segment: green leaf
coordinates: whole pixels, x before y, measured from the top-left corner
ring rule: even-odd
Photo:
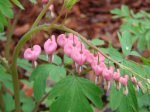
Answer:
[[[34,107],[35,107],[35,103],[34,103],[32,98],[28,97],[27,97],[25,101],[23,103],[22,108],[23,112],[29,112],[33,111]]]
[[[122,50],[125,56],[128,56],[130,54],[133,44],[132,38],[131,34],[127,31],[123,31],[122,33],[122,37],[118,32],[118,36],[121,44]]]
[[[72,7],[80,0],[65,0],[64,3],[66,8],[70,10],[72,9]]]
[[[109,54],[111,57],[112,58],[120,62],[123,60],[123,57],[119,51],[111,46],[107,49],[105,49],[105,53],[106,51],[108,55]]]
[[[17,63],[19,67],[20,67],[27,71],[32,72],[33,71],[32,64],[28,61],[24,59],[18,59]]]
[[[109,106],[113,111],[116,110],[117,110],[121,103],[122,99],[123,96],[124,98],[122,89],[119,91],[117,91],[117,90],[114,84],[113,84],[110,95],[109,100]],[[117,97],[117,101],[116,99]],[[115,100],[115,104],[114,102]]]
[[[139,64],[131,61],[123,60],[123,63],[122,64],[128,67],[132,70],[134,71],[143,77],[150,77],[150,73],[149,75],[150,71],[150,66],[144,65]],[[128,73],[129,74],[130,74],[129,70]],[[144,82],[143,81],[143,83],[144,83]]]
[[[136,51],[131,51],[129,55],[140,57],[142,56]]]
[[[1,32],[3,33],[0,33],[0,39],[1,41],[5,41],[7,38],[5,34],[5,32]]]
[[[54,55],[54,58],[53,63],[58,64],[56,65],[61,65],[62,64],[62,60],[61,59],[58,55]]]
[[[35,98],[39,101],[42,97],[45,91],[46,87],[46,81],[49,75],[50,75],[51,80],[55,81],[56,82],[64,78],[65,76],[66,78],[66,71],[64,67],[57,66],[50,64],[45,64],[38,66],[32,73],[30,79],[30,80],[34,80],[34,94]]]
[[[7,81],[11,81],[11,75],[7,73],[6,72],[4,68],[2,67],[4,66],[0,66],[0,81],[4,83],[4,85]]]
[[[149,65],[150,67],[150,60],[146,58],[142,57],[141,58],[141,59],[145,65]]]
[[[34,79],[39,76],[43,77],[41,76],[46,76],[50,75],[50,78],[55,81],[57,82],[58,81],[66,77],[66,71],[64,67],[54,65],[50,64],[45,64],[38,66],[32,73],[30,79],[30,80],[34,80]]]
[[[61,59],[58,55],[54,55],[54,58],[53,63],[58,64],[56,65],[61,65],[62,64],[62,60]],[[39,58],[40,59],[44,61],[48,62],[49,58],[48,55],[40,55]]]
[[[20,2],[18,1],[20,0],[11,0],[13,3],[21,9],[23,10],[24,8]]]
[[[130,16],[130,12],[128,6],[124,5],[122,5],[121,10],[123,15],[126,16]]]
[[[6,72],[5,68],[1,65],[0,66],[0,82],[2,82],[6,87],[8,89],[13,93],[13,87],[12,80],[12,76]]]
[[[147,32],[145,36],[147,44],[147,47],[150,51],[150,31],[148,32]]]
[[[40,75],[36,77],[33,88],[34,90],[34,96],[38,102],[39,101],[40,101],[42,97],[45,92],[46,86],[46,81],[48,77],[48,75],[42,74],[46,76],[40,76]]]
[[[73,64],[73,60],[70,58],[65,54],[64,57],[64,64],[67,65],[72,65]]]
[[[7,17],[9,18],[13,18],[14,15],[13,12],[11,4],[8,0],[0,0],[0,13],[1,13]]]
[[[33,101],[32,97],[29,97],[25,95],[24,91],[21,91],[20,94],[21,98],[22,108],[23,112],[32,112],[35,106],[35,102]]]
[[[144,37],[140,37],[138,43],[138,49],[141,51],[145,51],[146,49],[146,39]]]
[[[137,97],[135,91],[131,82],[130,80],[129,83],[128,88],[129,92],[128,96],[123,96],[123,89],[122,89],[119,91],[116,90],[114,86],[110,94],[110,101],[109,99],[110,103],[109,104],[113,111],[114,110],[119,110],[119,112],[138,112],[138,108]]]
[[[4,26],[1,22],[0,24],[0,32],[3,32],[4,30]]]
[[[6,26],[8,23],[6,19],[2,13],[0,13],[0,20],[3,25]]]
[[[97,38],[96,38],[92,40],[92,43],[96,46],[104,45],[104,41]]]
[[[127,97],[122,97],[122,99],[121,104],[119,108],[120,112],[138,112],[138,106],[136,93],[132,83],[130,82],[132,81],[129,81],[128,90],[129,88],[129,93]]]
[[[115,8],[117,9],[112,10],[111,13],[114,14],[113,18],[127,17],[131,16],[130,15],[130,12],[128,7],[124,5],[122,5],[121,9]]]
[[[40,60],[48,62],[49,59],[48,55],[40,55],[39,58]]]
[[[5,93],[3,97],[5,105],[6,112],[10,112],[14,110],[15,108],[15,103],[12,96],[8,93]]]
[[[0,0],[0,32],[3,32],[4,31],[4,27],[8,25],[7,17],[8,18],[13,18],[14,15],[13,12],[12,6],[9,0]]]
[[[143,95],[141,92],[139,93],[138,94],[138,100],[139,108],[150,106],[150,95],[148,94]]]
[[[56,82],[57,82],[62,79],[66,77],[66,69],[64,67],[58,66],[54,66],[54,68],[53,66],[49,72],[50,78]]]
[[[83,78],[80,78],[75,76],[71,76],[69,77],[68,77],[56,84],[52,90],[51,91],[51,95],[50,93],[49,99],[51,100],[55,99],[55,100],[50,107],[50,111],[53,112],[93,112],[93,111],[89,102],[88,103],[88,99],[96,106],[99,108],[102,108],[102,102],[101,100],[102,92],[96,85],[92,83],[88,80]]]
[[[33,87],[33,81],[30,82],[30,81],[23,79],[21,81],[22,84],[26,85],[31,88]]]

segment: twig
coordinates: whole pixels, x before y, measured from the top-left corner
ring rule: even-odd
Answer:
[[[41,103],[49,96],[50,92],[50,91],[37,103],[33,111],[33,112],[37,112]]]

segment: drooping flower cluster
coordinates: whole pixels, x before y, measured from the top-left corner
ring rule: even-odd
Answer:
[[[58,45],[64,49],[64,53],[69,57],[74,60],[77,72],[80,73],[81,73],[83,69],[83,65],[88,64],[92,69],[95,72],[96,78],[95,82],[98,83],[100,80],[100,78],[103,83],[104,81],[104,88],[107,92],[109,90],[111,83],[113,80],[116,84],[117,91],[118,90],[120,90],[121,86],[121,85],[125,88],[124,93],[126,95],[128,95],[128,84],[129,76],[127,75],[126,74],[123,78],[120,74],[120,69],[117,69],[117,71],[115,71],[115,68],[111,66],[112,67],[107,67],[105,63],[105,57],[99,52],[95,55],[91,53],[79,39],[78,37],[70,33],[69,35],[62,34],[57,37],[57,43],[55,35],[52,35],[50,40],[49,38],[44,44],[44,49],[45,53],[49,55],[49,62],[52,63],[54,54],[57,49]],[[31,48],[27,48],[24,53],[24,58],[30,61],[35,62],[40,54],[41,52],[41,47],[38,45],[34,45],[32,49]],[[133,83],[139,91],[139,87],[140,89],[142,85],[140,82],[139,83],[135,77],[132,77],[131,79]]]

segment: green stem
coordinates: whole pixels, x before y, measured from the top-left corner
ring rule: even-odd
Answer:
[[[16,26],[16,24],[18,20],[21,13],[21,10],[20,10],[17,15],[12,25],[11,25],[9,20],[9,25],[10,29],[9,33],[7,37],[6,45],[7,47],[5,49],[5,56],[8,61],[9,61],[10,50],[11,46],[11,42],[13,33]]]
[[[14,61],[13,59],[13,63],[11,67],[12,73],[13,83],[14,87],[14,91],[15,95],[14,93],[15,100],[16,112],[20,112],[21,110],[20,103],[20,99],[19,86],[19,82],[17,70],[17,58],[19,54],[20,49],[21,51],[22,45],[21,46],[22,42],[24,44],[27,40],[28,42],[28,38],[29,38],[29,41],[32,36],[29,34],[31,33],[32,35],[32,31],[35,32],[37,31],[32,30],[29,31],[29,32],[25,34],[25,37],[27,37],[27,38],[25,38],[24,38],[19,41],[20,43],[21,44],[18,43],[17,45],[14,52],[13,57]],[[54,1],[55,0],[50,0],[46,6],[41,12],[33,24],[32,28],[30,29],[32,29],[37,26],[44,15],[49,7]],[[40,26],[39,29],[37,28],[35,28],[35,30],[37,29],[38,32],[40,30]],[[10,39],[11,41],[11,38]]]
[[[20,105],[19,90],[19,83],[17,69],[17,59],[21,50],[25,43],[31,39],[32,37],[31,35],[38,32],[43,30],[44,31],[49,31],[51,29],[55,29],[64,31],[69,32],[70,32],[81,38],[82,42],[83,41],[91,47],[99,52],[100,52],[107,58],[111,61],[115,63],[124,69],[128,70],[129,71],[143,80],[147,82],[148,81],[137,73],[132,70],[132,69],[125,66],[114,60],[110,57],[105,54],[99,49],[90,42],[84,37],[78,33],[74,31],[73,30],[61,25],[51,24],[44,24],[46,25],[41,25],[32,29],[22,37],[20,41],[18,43],[15,49],[13,56],[13,63],[11,67],[12,71],[13,79],[14,87],[15,95],[16,111],[19,112],[20,110]]]
[[[45,29],[45,26],[40,26],[35,28],[34,28],[24,35],[20,41],[18,43],[14,51],[13,58],[13,62],[11,67],[12,73],[13,82],[14,86],[14,90],[15,94],[14,93],[16,108],[16,112],[20,112],[21,108],[20,106],[20,102],[19,87],[19,82],[17,70],[17,59],[21,50],[21,49],[26,42],[30,40],[32,36],[31,36],[32,34],[40,31]]]
[[[49,7],[54,1],[55,0],[50,0],[43,10],[41,12],[33,24],[32,27],[33,28],[37,26],[42,18],[45,14]]]

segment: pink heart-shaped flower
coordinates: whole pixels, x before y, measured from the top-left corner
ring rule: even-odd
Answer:
[[[44,44],[44,49],[46,53],[50,55],[54,54],[54,52],[55,52],[57,48],[57,44],[55,38],[55,36],[53,34],[50,40],[49,38]]]
[[[38,45],[34,45],[32,49],[31,48],[27,48],[24,53],[24,58],[30,61],[34,61],[37,60],[37,59],[41,52],[41,47]]]

